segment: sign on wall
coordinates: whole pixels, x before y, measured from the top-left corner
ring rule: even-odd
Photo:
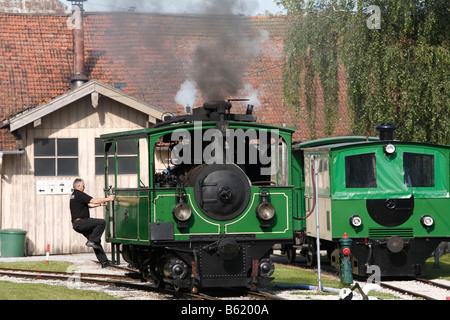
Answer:
[[[36,191],[38,195],[57,195],[72,194],[73,190],[73,180],[37,180],[36,185]]]

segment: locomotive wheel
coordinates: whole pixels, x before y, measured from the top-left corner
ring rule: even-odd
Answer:
[[[295,263],[296,255],[296,248],[294,246],[290,245],[288,246],[286,246],[286,256],[289,264],[291,264]]]
[[[309,266],[313,266],[317,261],[316,248],[315,242],[314,244],[313,239],[310,239],[309,243],[308,244],[308,250],[306,254],[307,265]]]
[[[309,250],[306,256],[306,260],[308,261],[306,261],[308,266],[313,266],[316,262],[317,259],[315,254],[310,251]]]
[[[156,288],[160,289],[164,287],[164,281],[161,279],[152,279],[153,283],[154,283]]]
[[[150,264],[148,267],[149,273],[150,271],[150,276],[153,282],[157,288],[162,288],[166,285],[165,284],[163,280],[164,276],[163,274],[158,267],[158,266],[154,258],[152,257],[150,260]]]
[[[173,288],[175,292],[179,293],[181,291],[181,287],[179,286],[177,286],[173,285]]]
[[[165,284],[162,277],[157,276],[153,271],[151,271],[151,275],[153,283],[154,283],[156,288],[164,288]]]

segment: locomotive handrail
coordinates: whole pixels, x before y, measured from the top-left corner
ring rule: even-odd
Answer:
[[[300,220],[298,221],[305,220],[311,216],[315,209],[316,203],[316,188],[314,176],[314,164],[312,164],[311,167],[312,182],[313,188],[313,193],[314,191],[313,198],[313,203],[312,207],[310,211],[306,216],[301,218],[293,217],[294,220]]]
[[[253,181],[251,182],[252,186],[263,185],[276,185],[276,182],[272,181]]]

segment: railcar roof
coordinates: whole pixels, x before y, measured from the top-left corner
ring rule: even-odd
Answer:
[[[369,137],[368,139],[365,137],[354,137],[349,136],[345,137],[340,137],[320,139],[311,141],[307,141],[293,146],[293,150],[309,150],[317,152],[324,152],[340,148],[361,146],[373,144],[381,144],[391,142],[395,144],[396,143],[421,146],[426,146],[434,148],[439,148],[450,149],[450,147],[446,145],[442,145],[422,142],[412,142],[395,140],[391,141],[385,141],[381,140],[377,137]]]
[[[338,137],[333,137],[307,141],[295,145],[292,147],[296,150],[319,147],[328,148],[342,146],[352,144],[356,142],[366,142],[379,141],[378,137],[353,136],[340,136]]]

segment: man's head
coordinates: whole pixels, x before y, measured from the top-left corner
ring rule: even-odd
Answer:
[[[85,184],[83,179],[79,178],[78,178],[74,180],[73,187],[74,190],[84,191],[85,187]]]

